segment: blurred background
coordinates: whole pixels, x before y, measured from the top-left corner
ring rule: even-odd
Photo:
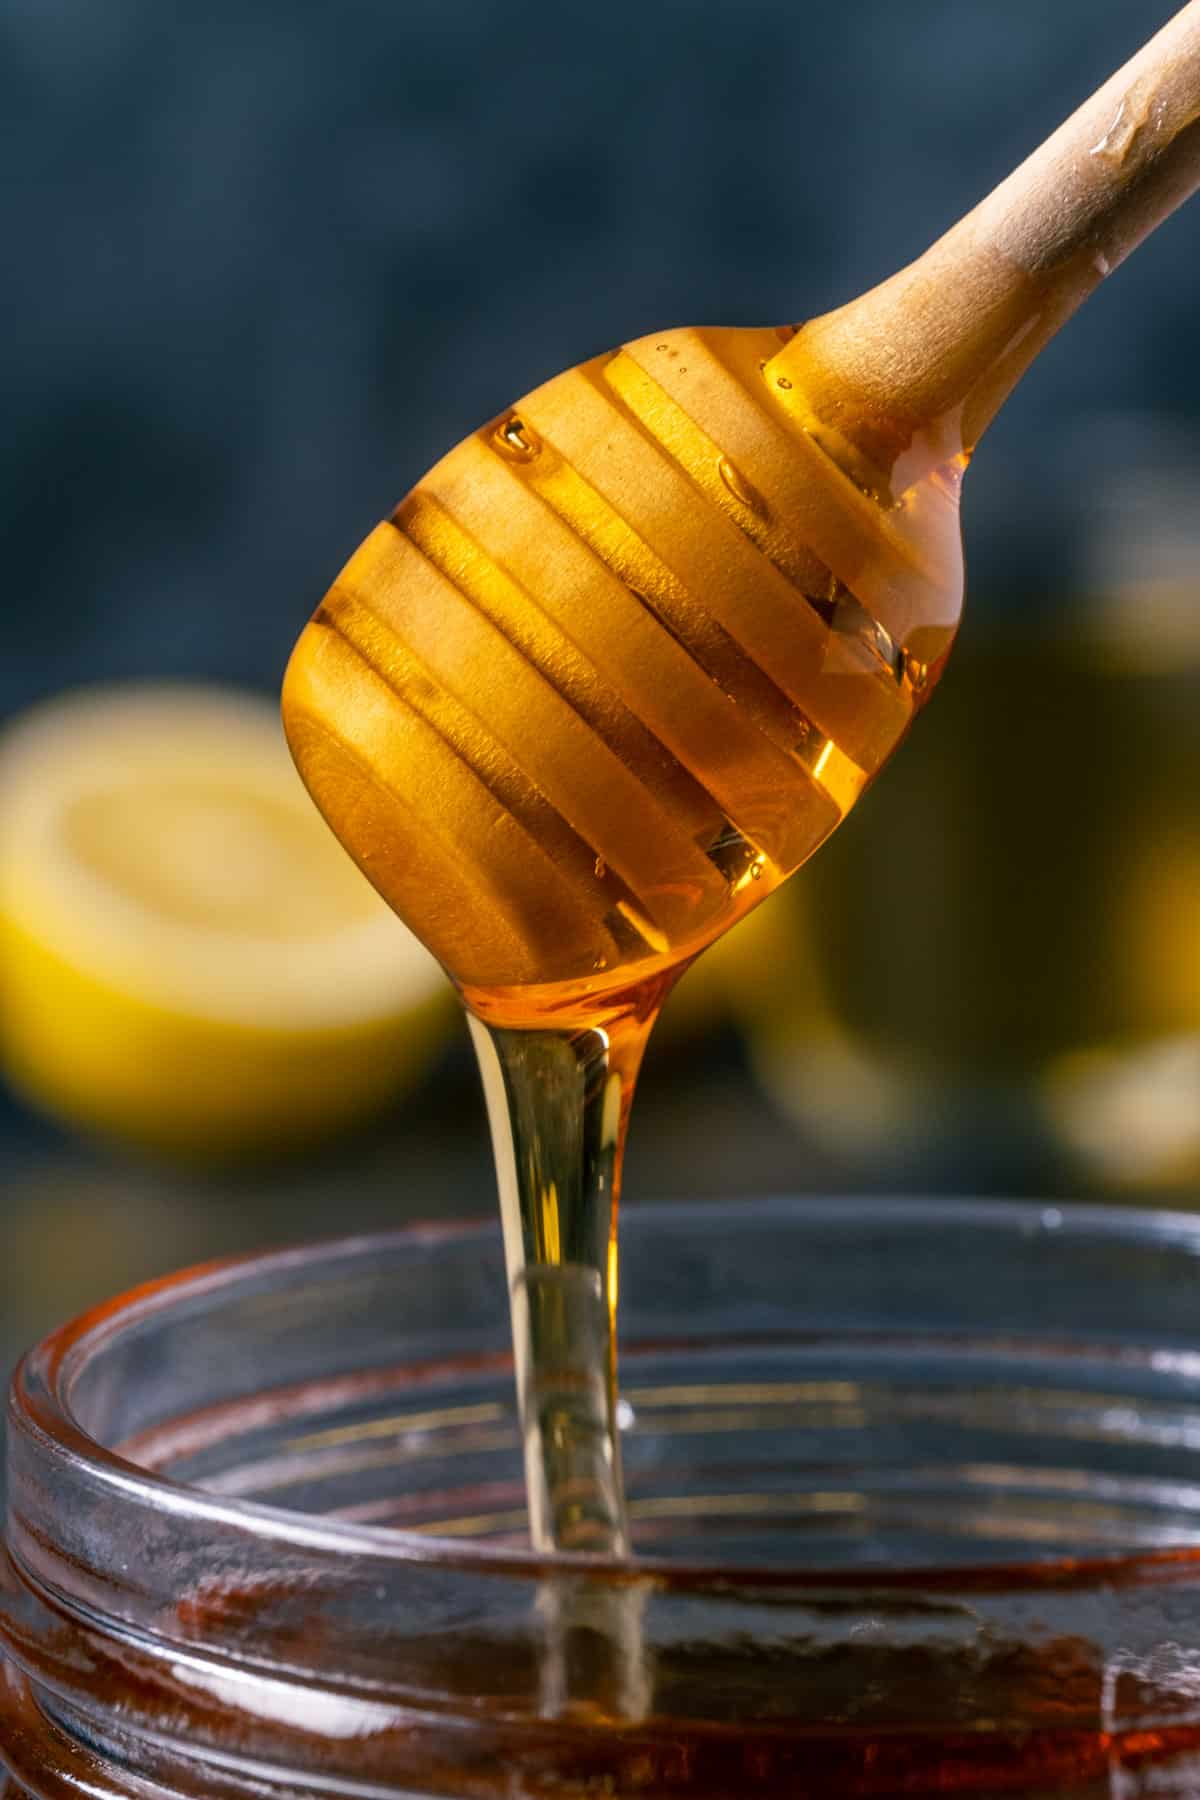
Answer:
[[[583,356],[668,323],[790,321],[837,304],[907,261],[1000,178],[1174,9],[1144,0],[860,0],[821,9],[787,0],[609,0],[603,7],[472,0],[214,0],[165,8],[149,0],[0,0],[0,218],[8,248],[0,339],[0,528],[8,599],[0,615],[0,852],[1,1190],[0,1357],[105,1293],[184,1262],[308,1235],[491,1207],[489,1151],[465,1033],[421,966],[327,865],[280,761],[268,714],[292,640],[349,551],[444,449],[514,396]],[[1051,347],[989,434],[966,483],[968,613],[950,674],[909,745],[814,864],[683,983],[652,1047],[630,1145],[628,1197],[805,1190],[929,1190],[1191,1202],[1200,1163],[1200,218],[1194,207],[1158,234]],[[166,682],[219,689],[67,708],[30,727],[25,712],[84,685]],[[133,826],[104,813],[105,782],[160,771]],[[291,941],[287,895],[311,891],[330,959]],[[103,895],[113,871],[175,922],[150,926]],[[65,843],[92,871],[48,898]],[[254,970],[222,1013],[228,971]]]

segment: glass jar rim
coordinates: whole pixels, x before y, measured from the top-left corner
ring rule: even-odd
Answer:
[[[10,1432],[31,1434],[116,1497],[214,1524],[230,1525],[313,1555],[337,1558],[367,1552],[378,1562],[535,1581],[572,1574],[607,1585],[643,1584],[678,1593],[746,1582],[758,1589],[813,1593],[836,1589],[967,1593],[1030,1588],[1071,1590],[1170,1579],[1172,1571],[1190,1574],[1200,1565],[1200,1528],[1195,1544],[1017,1561],[956,1562],[945,1569],[925,1564],[864,1568],[752,1567],[642,1555],[623,1563],[586,1553],[557,1554],[307,1514],[257,1500],[234,1500],[145,1467],[101,1442],[80,1423],[72,1403],[72,1385],[90,1354],[190,1303],[219,1295],[252,1276],[287,1275],[350,1258],[499,1240],[495,1220],[480,1218],[410,1224],[395,1230],[320,1240],[294,1247],[232,1255],[157,1278],[92,1307],[54,1330],[19,1361],[9,1394]],[[699,1229],[732,1209],[755,1222],[803,1218],[844,1228],[881,1222],[927,1227],[948,1222],[980,1233],[1052,1234],[1060,1247],[1103,1239],[1170,1246],[1200,1260],[1200,1213],[1080,1203],[1046,1204],[989,1199],[805,1197],[640,1204],[629,1209],[622,1228],[634,1235],[663,1221]],[[1200,1329],[1194,1346],[1168,1351],[1200,1381]]]

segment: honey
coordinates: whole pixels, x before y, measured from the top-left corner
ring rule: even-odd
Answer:
[[[473,1021],[496,1151],[534,1542],[542,1547],[628,1553],[616,1415],[617,1200],[630,1102],[647,1034],[669,987],[690,961],[802,865],[840,823],[894,751],[944,670],[962,605],[959,487],[970,451],[1026,367],[1096,286],[1199,182],[1200,0],[1196,0],[999,188],[910,267],[847,306],[793,329],[681,329],[656,334],[584,362],[529,394],[449,452],[351,558],[298,643],[286,677],[283,713],[294,755],[317,804],[363,870],[453,977]]]
[[[615,996],[675,972],[790,875],[840,823],[899,742],[942,671],[960,613],[962,577],[957,518],[960,455],[901,492],[843,463],[807,422],[792,378],[773,376],[773,330],[660,333],[559,376],[451,451],[349,561],[299,643],[288,672],[284,711],[295,756],[319,806],[366,873],[447,968],[474,1014],[501,1026],[591,1025]]]

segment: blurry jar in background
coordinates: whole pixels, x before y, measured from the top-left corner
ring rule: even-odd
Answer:
[[[1088,429],[1117,461],[1097,478],[1065,538],[1077,551],[1070,593],[1016,596],[1003,608],[969,610],[950,672],[921,726],[858,813],[775,903],[773,976],[752,999],[747,1023],[757,1065],[772,1095],[861,1174],[937,1172],[1045,1182],[1051,1166],[1080,1184],[1163,1187],[1200,1175],[1200,445],[1139,421],[1106,421]]]

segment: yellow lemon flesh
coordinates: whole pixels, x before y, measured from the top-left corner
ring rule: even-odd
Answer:
[[[81,692],[37,709],[0,737],[0,1040],[6,1069],[16,1087],[68,1121],[160,1150],[216,1156],[293,1151],[369,1113],[421,1070],[454,1014],[441,970],[350,863],[314,810],[293,769],[274,709],[259,699],[214,689],[158,686]]]

